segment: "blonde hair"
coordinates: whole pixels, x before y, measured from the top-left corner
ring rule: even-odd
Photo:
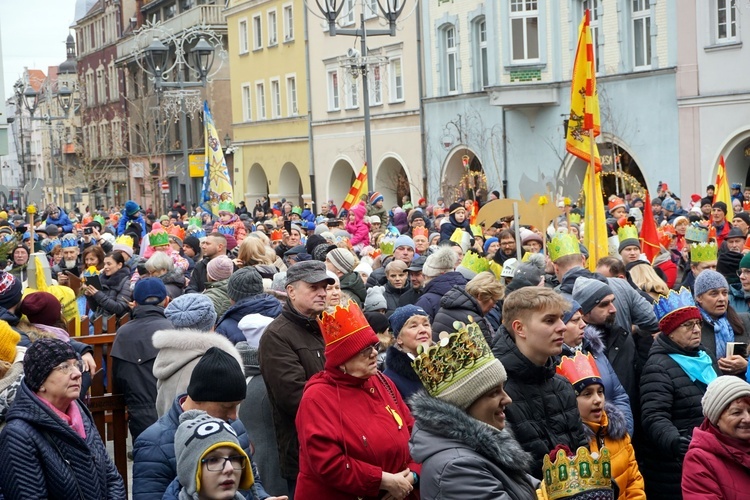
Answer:
[[[666,283],[662,280],[651,266],[645,263],[643,264],[633,266],[629,271],[630,276],[634,284],[654,298],[657,299],[661,295],[667,296],[670,289]]]
[[[481,302],[486,302],[490,300],[497,301],[503,298],[505,290],[505,286],[497,280],[492,272],[485,271],[478,274],[466,284],[465,289],[467,293],[476,299]]]
[[[503,304],[502,317],[502,323],[511,335],[514,333],[511,326],[514,321],[520,319],[526,319],[529,313],[534,312],[545,312],[558,311],[562,316],[570,307],[567,301],[559,294],[551,289],[536,287],[526,287],[514,291],[507,296]]]
[[[255,237],[248,237],[244,239],[240,245],[239,250],[238,257],[242,262],[244,266],[259,265],[270,265],[274,263],[276,255],[271,248],[264,244],[261,237],[257,236]]]
[[[393,272],[391,271],[400,273],[405,272],[408,266],[403,261],[394,259],[386,265],[385,270],[386,274]]]

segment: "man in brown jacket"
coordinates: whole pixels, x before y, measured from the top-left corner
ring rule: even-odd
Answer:
[[[287,481],[289,489],[289,500],[293,500],[299,465],[299,445],[295,422],[297,412],[305,384],[315,374],[324,368],[325,359],[324,355],[325,345],[316,318],[325,308],[327,286],[335,281],[326,273],[325,263],[318,261],[305,261],[288,268],[286,286],[288,299],[282,310],[282,314],[270,323],[261,338],[259,345],[259,363],[272,407],[282,477]]]

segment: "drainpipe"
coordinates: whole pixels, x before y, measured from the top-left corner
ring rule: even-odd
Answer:
[[[508,198],[508,174],[507,151],[507,140],[506,117],[506,110],[503,106],[502,113],[502,123],[503,145],[503,170],[502,189],[504,198]]]
[[[427,177],[426,130],[424,116],[424,104],[423,79],[424,61],[421,56],[422,52],[421,7],[417,2],[415,16],[417,28],[417,56],[419,61],[418,74],[419,109],[420,125],[421,149],[422,162],[421,163],[423,197],[429,199],[427,188]]]
[[[308,117],[308,136],[309,162],[309,172],[311,195],[311,207],[313,214],[317,213],[317,200],[315,182],[314,156],[313,139],[312,112],[311,75],[310,65],[309,46],[308,17],[307,9],[303,9],[304,15],[305,62],[306,70],[307,113]]]

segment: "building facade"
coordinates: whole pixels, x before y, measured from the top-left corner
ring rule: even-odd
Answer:
[[[234,162],[234,201],[244,200],[250,209],[259,200],[266,196],[273,202],[285,199],[296,205],[309,204],[312,200],[312,174],[309,119],[310,105],[308,101],[305,11],[305,2],[301,0],[230,0],[225,11],[229,41],[228,45],[231,86]]]

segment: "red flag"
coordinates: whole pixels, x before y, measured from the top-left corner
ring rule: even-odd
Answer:
[[[660,243],[656,224],[651,207],[650,195],[647,191],[644,202],[643,219],[640,236],[642,249],[642,252],[647,256],[649,263],[653,263],[654,258],[660,253]]]

